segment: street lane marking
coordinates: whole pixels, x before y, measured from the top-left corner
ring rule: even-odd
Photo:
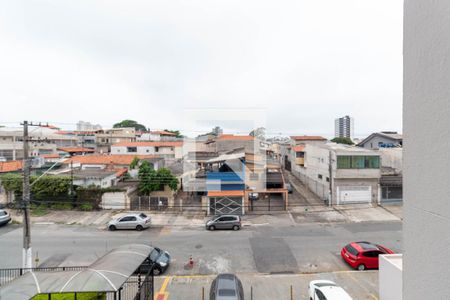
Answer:
[[[169,293],[165,291],[169,282],[171,278],[171,276],[169,276],[165,278],[163,283],[158,293],[155,297],[155,300],[166,300],[168,297]]]

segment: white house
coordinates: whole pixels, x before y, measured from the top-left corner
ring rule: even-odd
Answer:
[[[183,141],[150,141],[146,142],[124,142],[115,144],[111,146],[111,155],[157,155],[161,157],[168,158],[172,158],[181,159],[183,156]]]

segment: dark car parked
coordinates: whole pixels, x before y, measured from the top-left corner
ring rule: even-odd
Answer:
[[[155,247],[148,257],[135,272],[135,274],[147,274],[150,270],[153,264],[154,266],[153,271],[153,275],[159,275],[165,272],[168,268],[170,263],[171,257],[169,253],[159,248]]]
[[[205,224],[207,230],[224,229],[228,229],[239,230],[241,227],[241,220],[240,216],[234,215],[220,215],[213,218],[206,222],[206,226]]]
[[[244,293],[242,284],[238,277],[233,274],[219,274],[214,280],[211,285],[210,292],[210,300],[244,300]]]

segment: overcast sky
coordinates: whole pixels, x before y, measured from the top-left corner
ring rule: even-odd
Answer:
[[[205,109],[242,109],[257,109],[265,112],[267,133],[334,135],[334,118],[348,114],[355,118],[356,136],[364,136],[374,131],[387,130],[402,130],[402,0],[346,0],[244,1],[240,0],[132,1],[79,1],[25,1],[0,1],[0,124],[9,125],[24,119],[49,122],[68,128],[80,120],[103,124],[106,128],[125,118],[136,120],[151,128],[183,129],[189,135],[197,134],[204,127],[186,128],[186,110]],[[226,131],[247,132],[247,126],[230,126],[225,122]]]

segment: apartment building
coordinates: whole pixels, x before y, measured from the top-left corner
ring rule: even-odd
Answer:
[[[353,139],[354,133],[354,119],[348,115],[343,117],[335,119],[335,137],[343,137]]]
[[[373,151],[345,145],[333,143],[326,143],[324,144],[306,144],[303,146],[295,146],[291,148],[292,166],[292,173],[308,186],[314,193],[328,203],[340,205],[354,203],[378,203],[380,192],[379,184],[381,173],[380,155],[377,151]]]

